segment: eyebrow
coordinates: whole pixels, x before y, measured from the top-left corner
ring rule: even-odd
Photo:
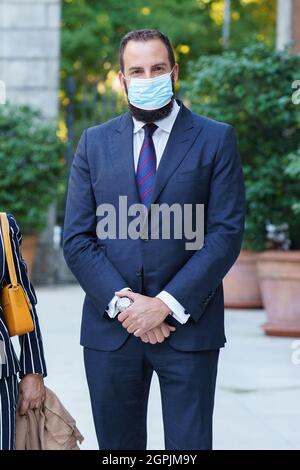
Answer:
[[[129,71],[135,70],[139,70],[145,68],[142,66],[133,66],[129,68]],[[155,64],[151,67],[152,69],[159,66],[166,66],[167,64],[163,62]]]

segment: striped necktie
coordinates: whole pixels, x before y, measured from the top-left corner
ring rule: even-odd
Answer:
[[[150,203],[155,180],[156,168],[156,155],[152,137],[153,134],[157,128],[157,125],[153,123],[148,123],[143,126],[144,130],[144,139],[139,156],[138,164],[137,168],[136,177],[138,190],[140,197],[141,202],[148,208]]]

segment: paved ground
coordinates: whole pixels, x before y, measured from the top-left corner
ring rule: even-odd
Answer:
[[[299,431],[300,415],[300,365],[294,365],[291,358],[293,352],[291,339],[269,338],[264,336],[261,329],[265,316],[263,311],[228,311],[226,316],[228,344],[221,352],[215,412],[214,440],[216,449],[300,449],[300,435]],[[76,286],[37,289],[39,301],[38,310],[42,326],[48,365],[47,385],[57,393],[67,408],[76,419],[78,426],[85,438],[82,449],[96,449],[97,445],[92,420],[82,358],[82,351],[79,345],[79,334],[83,294],[80,288]],[[148,449],[163,449],[163,437],[159,390],[157,381],[155,376],[152,386],[149,407],[148,432]]]

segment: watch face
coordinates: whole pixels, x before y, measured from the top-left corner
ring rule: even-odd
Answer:
[[[117,305],[120,310],[124,310],[130,306],[131,302],[132,301],[128,298],[126,297],[122,297],[118,300]]]

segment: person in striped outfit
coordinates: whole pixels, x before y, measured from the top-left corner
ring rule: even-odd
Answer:
[[[47,375],[41,334],[36,310],[37,298],[32,284],[28,276],[27,266],[22,256],[20,247],[22,240],[22,234],[16,220],[12,214],[8,214],[12,249],[19,283],[23,286],[30,300],[32,307],[32,314],[35,327],[33,331],[19,337],[20,347],[20,356],[18,360],[6,327],[2,308],[0,304],[0,450],[13,450],[15,446],[15,422],[17,405],[21,414],[25,414],[30,409],[40,407],[45,395],[45,389],[43,379]],[[0,289],[9,281],[8,271],[5,256],[3,238],[0,229]],[[18,384],[18,374],[20,379]]]

